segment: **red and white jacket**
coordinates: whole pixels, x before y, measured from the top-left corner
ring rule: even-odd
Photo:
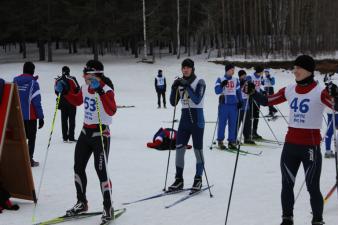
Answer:
[[[97,128],[97,124],[99,124],[98,116],[97,111],[97,104],[100,110],[100,117],[102,124],[109,126],[112,122],[111,117],[115,114],[117,109],[115,99],[114,91],[107,85],[105,85],[101,80],[100,85],[104,92],[105,93],[99,96],[99,100],[96,104],[95,91],[88,85],[83,85],[78,93],[69,93],[64,97],[72,104],[78,106],[84,103],[84,127],[89,128]]]
[[[290,109],[288,131],[286,135],[285,142],[294,144],[305,145],[319,145],[321,141],[321,136],[320,131],[322,124],[322,114],[325,107],[333,108],[333,98],[328,94],[327,90],[321,87],[315,81],[306,86],[303,86],[295,84],[282,88],[276,93],[272,95],[264,97],[257,94],[253,95],[254,99],[262,105],[265,106],[270,106],[279,104],[288,101]]]

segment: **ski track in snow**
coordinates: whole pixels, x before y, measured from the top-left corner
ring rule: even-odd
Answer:
[[[163,123],[172,119],[173,108],[168,104],[168,109],[157,109],[157,99],[154,87],[154,78],[160,68],[167,79],[167,101],[169,102],[170,87],[175,77],[180,75],[180,61],[172,57],[167,57],[152,64],[136,63],[137,59],[122,57],[106,57],[102,60],[105,66],[105,74],[111,78],[116,88],[116,101],[118,105],[135,105],[135,108],[118,109],[111,126],[112,138],[109,159],[109,168],[113,186],[114,208],[122,208],[121,203],[138,199],[161,192],[164,182],[168,151],[162,152],[146,148],[146,142],[150,141],[159,127],[171,127],[171,123]],[[214,197],[210,199],[207,191],[172,208],[168,209],[163,208],[185,194],[182,193],[127,206],[127,212],[113,224],[126,225],[184,225],[188,224],[201,225],[209,225],[224,224],[227,204],[235,159],[235,154],[209,149],[215,124],[207,122],[204,137],[204,148],[207,173]],[[245,225],[276,225],[281,223],[281,205],[280,201],[281,179],[279,164],[281,148],[256,148],[244,146],[243,150],[263,151],[262,157],[240,155],[228,224]],[[73,158],[75,144],[62,143],[60,113],[58,112],[55,129],[50,147],[46,170],[37,210],[37,222],[46,220],[61,215],[77,201],[73,179]],[[56,97],[53,89],[54,79],[61,71],[62,65],[69,65],[73,76],[76,76],[80,84],[84,83],[81,75],[85,62],[92,56],[85,55],[81,56],[57,56],[54,63],[36,62],[36,73],[39,77],[45,120],[45,127],[38,131],[35,153],[35,158],[42,166],[33,169],[36,190],[40,178],[44,156],[46,150]],[[205,79],[207,85],[205,101],[205,121],[216,121],[218,98],[214,93],[214,83],[218,76],[224,75],[224,66],[206,62],[200,57],[192,57],[195,61],[196,75]],[[31,224],[34,203],[14,199],[20,206],[20,211],[5,211],[0,216],[0,225],[22,225]],[[91,157],[86,171],[88,179],[87,195],[90,211],[102,210],[102,198],[98,180]],[[295,205],[295,225],[309,225],[312,218],[308,194],[305,186]],[[334,160],[323,159],[321,187],[324,196],[335,182],[335,173]],[[324,219],[327,225],[337,224],[338,214],[337,197],[336,192],[330,199],[324,210]],[[16,74],[21,73],[23,63],[0,63],[0,76],[10,82]],[[195,171],[195,158],[191,150],[187,150],[184,176],[186,188],[192,185]],[[294,81],[292,71],[272,70],[272,74],[276,77],[276,90]],[[282,117],[270,123],[279,140],[283,142],[287,127]],[[268,139],[274,139],[262,118],[259,123],[259,134]],[[100,216],[86,219],[65,223],[65,225],[78,224],[99,224]],[[76,135],[79,135],[83,121],[83,106],[79,106],[77,113]],[[172,151],[168,183],[173,183],[174,173],[175,152]],[[296,195],[304,179],[302,166],[298,173],[295,189]],[[287,103],[277,106],[287,116]],[[178,107],[176,119],[180,118],[180,107]],[[262,108],[263,113],[267,114],[267,108]],[[323,132],[327,129],[323,122]],[[235,68],[236,77],[239,68]],[[252,73],[252,69],[246,73]],[[179,124],[175,123],[175,129]]]

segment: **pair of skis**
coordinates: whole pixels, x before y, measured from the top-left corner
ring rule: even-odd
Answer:
[[[100,215],[102,214],[102,211],[98,211],[96,212],[90,212],[77,214],[70,216],[66,215],[54,218],[53,219],[38,223],[34,224],[35,225],[46,225],[57,224],[75,220],[87,218]],[[99,225],[107,225],[114,220],[120,217],[126,210],[126,208],[124,208],[120,209],[114,210],[114,219],[111,220],[106,222],[103,222]]]
[[[209,187],[203,187],[202,186],[201,190],[193,192],[191,192],[193,190],[190,188],[185,188],[180,190],[174,191],[168,191],[164,192],[154,195],[140,199],[134,201],[123,203],[123,205],[129,205],[145,201],[162,197],[180,193],[186,192],[190,191],[188,194],[180,198],[176,201],[171,204],[165,206],[166,209],[174,206],[191,198],[192,197],[197,195],[209,189]],[[214,186],[212,185],[210,187],[211,188]]]
[[[262,155],[262,151],[257,152],[253,152],[244,150],[239,150],[239,154],[242,155],[249,155],[260,156]],[[229,152],[230,153],[237,154],[237,149],[231,149],[227,148],[225,149],[221,149],[217,146],[212,147],[211,145],[210,149],[215,148],[221,151]],[[261,147],[263,146],[257,145],[247,145],[248,146]],[[246,146],[246,145],[245,143],[244,146]]]

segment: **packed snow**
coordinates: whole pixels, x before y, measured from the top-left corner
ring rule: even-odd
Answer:
[[[160,127],[170,127],[174,108],[167,104],[167,109],[157,109],[157,99],[153,81],[159,68],[167,78],[167,101],[169,102],[170,86],[176,76],[180,76],[180,60],[170,57],[165,57],[152,64],[137,63],[137,60],[126,56],[112,57],[106,56],[100,59],[104,63],[106,75],[110,77],[115,86],[116,101],[118,105],[135,105],[135,108],[119,108],[111,126],[111,151],[109,157],[109,169],[113,187],[114,208],[124,207],[122,203],[160,193],[164,185],[168,151],[158,151],[146,148],[146,142],[151,141],[154,134]],[[215,125],[215,123],[206,123],[204,137],[205,166],[210,184],[215,184],[211,191],[215,197],[210,198],[206,191],[170,209],[164,207],[187,193],[181,193],[127,206],[127,212],[112,224],[131,225],[184,225],[188,224],[201,225],[211,225],[224,224],[235,160],[235,154],[217,150],[209,150]],[[228,223],[230,225],[276,225],[281,223],[281,205],[280,201],[281,179],[279,163],[282,146],[264,143],[264,147],[242,147],[242,149],[254,152],[264,151],[261,156],[240,155]],[[58,113],[47,162],[45,175],[37,207],[36,222],[47,220],[64,214],[76,201],[73,166],[75,144],[62,143],[60,113]],[[35,62],[41,90],[43,107],[45,115],[45,125],[38,133],[34,159],[41,163],[39,167],[32,168],[36,190],[39,183],[50,131],[52,118],[55,107],[54,78],[61,73],[62,66],[67,65],[71,68],[71,75],[76,76],[80,84],[84,83],[82,76],[82,69],[91,55],[71,56],[56,56],[54,63]],[[205,101],[205,118],[207,122],[216,122],[218,98],[214,92],[214,83],[218,76],[224,75],[224,66],[207,62],[201,57],[192,57],[195,61],[196,75],[206,80],[207,85]],[[0,225],[21,225],[32,224],[34,203],[15,199],[13,200],[21,206],[19,211],[4,211],[0,218]],[[91,159],[86,170],[88,178],[87,196],[90,211],[102,210],[102,198],[98,179]],[[295,205],[295,225],[309,225],[312,218],[308,192],[304,187]],[[321,187],[324,196],[335,183],[335,168],[334,159],[323,159]],[[0,65],[0,76],[9,82],[22,71],[22,60],[12,60]],[[337,224],[338,216],[337,194],[335,193],[329,200],[324,209],[324,219],[327,225]],[[192,151],[188,150],[186,156],[186,165],[184,175],[186,188],[192,186],[195,169],[195,157]],[[294,82],[292,71],[272,70],[271,72],[276,78],[275,90]],[[269,122],[279,141],[283,141],[288,126],[282,117],[275,121]],[[275,139],[262,118],[259,123],[258,133],[268,139]],[[86,225],[99,224],[101,218],[97,216],[63,224],[79,224]],[[83,106],[79,106],[77,113],[76,135],[79,135],[83,121]],[[168,185],[174,181],[175,151],[171,155]],[[304,171],[300,168],[297,178],[295,189],[296,195],[304,180]],[[288,115],[287,103],[277,106],[283,114]],[[176,119],[180,118],[180,107],[178,107]],[[267,108],[262,108],[263,114],[267,114]],[[327,128],[323,121],[323,133]],[[318,74],[316,79],[323,80]],[[236,77],[239,68],[235,68]],[[253,73],[253,68],[246,73]],[[207,185],[204,178],[203,184]]]

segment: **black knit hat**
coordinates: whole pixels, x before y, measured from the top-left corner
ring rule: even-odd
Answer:
[[[240,77],[244,75],[246,75],[246,74],[245,70],[242,70],[238,71],[238,77]]]
[[[314,59],[311,56],[307,55],[302,55],[297,57],[294,63],[295,66],[298,66],[308,71],[313,73],[315,69],[315,63]]]
[[[225,66],[225,70],[226,72],[231,69],[235,68],[233,64],[229,64]]]
[[[89,73],[97,75],[95,76],[100,76],[102,75],[104,71],[104,67],[102,63],[100,61],[96,60],[89,60],[86,64],[86,66],[83,71],[85,73]]]
[[[194,61],[189,58],[187,58],[183,60],[182,63],[182,69],[184,67],[188,67],[194,69]]]
[[[257,66],[253,69],[255,69],[255,73],[260,73],[264,71],[264,68],[261,66]]]
[[[29,74],[33,75],[35,71],[35,65],[31,62],[25,62],[23,66],[23,73],[25,74]]]
[[[67,66],[63,66],[62,69],[62,75],[70,75],[70,68]]]

